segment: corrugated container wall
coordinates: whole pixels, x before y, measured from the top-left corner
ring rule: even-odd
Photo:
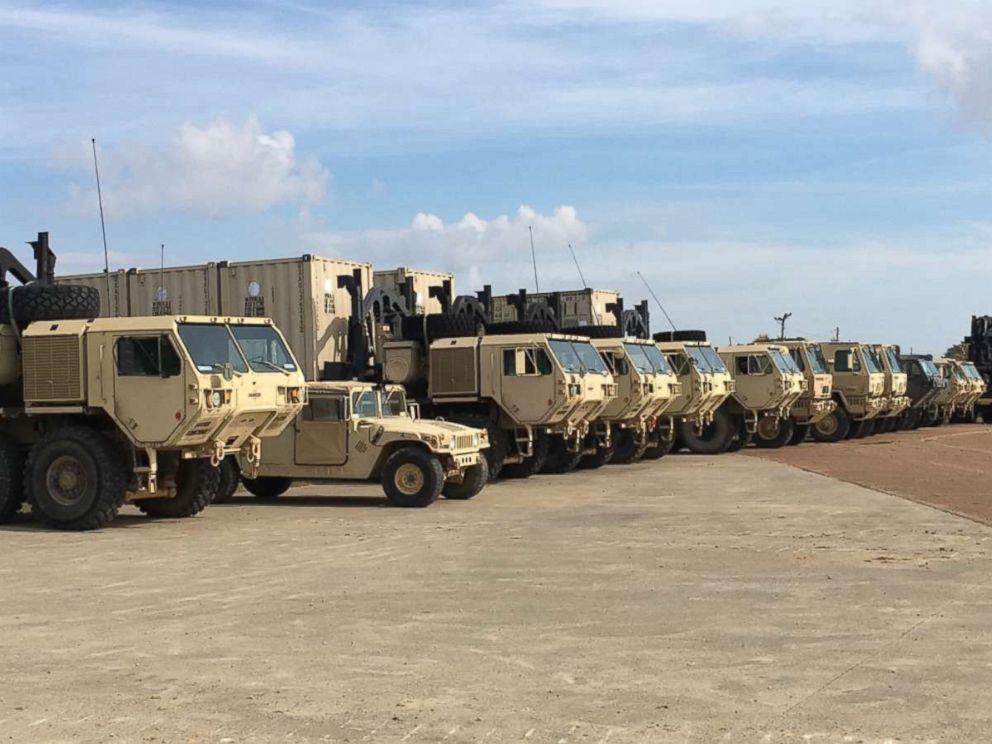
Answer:
[[[608,305],[616,302],[620,296],[619,292],[610,290],[581,289],[561,292],[560,322],[563,328],[590,325],[617,325],[616,316],[607,309]],[[498,322],[517,320],[517,311],[504,295],[493,297],[493,321]],[[528,301],[546,303],[552,293],[528,294]]]
[[[298,258],[226,263],[218,267],[221,304],[220,314],[271,317],[287,339],[308,380],[319,379],[325,362],[342,362],[346,360],[348,319],[351,311],[351,298],[347,289],[338,287],[338,276],[351,274],[357,269],[361,274],[363,295],[372,285],[372,264],[306,256]]]
[[[122,270],[114,270],[109,273],[109,295],[108,291],[108,273],[102,272],[89,274],[56,276],[56,284],[78,284],[96,288],[100,295],[100,311],[101,317],[126,317],[129,313],[129,305],[126,272]]]
[[[374,287],[391,290],[402,296],[401,291],[405,284],[407,278],[412,278],[415,300],[413,312],[418,315],[437,313],[442,312],[441,304],[438,299],[430,297],[430,288],[434,286],[443,286],[444,281],[450,281],[452,298],[456,295],[454,274],[448,273],[424,271],[405,267],[401,267],[393,270],[374,271]]]
[[[131,316],[167,315],[171,314],[214,315],[220,314],[217,279],[217,266],[214,262],[196,266],[168,267],[163,270],[155,269],[131,269],[128,273],[128,286]]]

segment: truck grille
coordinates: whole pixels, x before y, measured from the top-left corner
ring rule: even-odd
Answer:
[[[473,434],[461,434],[455,436],[455,445],[456,449],[466,449],[473,448],[475,435]]]
[[[83,388],[81,364],[80,339],[75,336],[51,336],[39,338],[24,338],[22,356],[25,402],[81,402],[83,398]]]

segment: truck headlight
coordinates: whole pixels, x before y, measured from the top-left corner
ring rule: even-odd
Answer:
[[[222,401],[222,397],[220,391],[212,391],[210,399],[212,406],[216,407],[220,406]]]
[[[212,408],[216,408],[226,403],[230,403],[230,391],[216,390],[207,390],[205,393],[205,398],[207,407]]]

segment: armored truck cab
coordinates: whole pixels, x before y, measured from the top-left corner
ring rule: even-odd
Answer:
[[[832,398],[832,378],[819,344],[803,339],[775,340],[776,345],[785,347],[797,368],[804,374],[806,384],[804,391],[793,404],[789,412],[794,428],[794,433],[788,444],[796,445],[805,440],[812,425],[828,415],[836,408],[837,404]],[[756,431],[754,441],[758,444],[762,431]]]
[[[914,429],[931,425],[941,417],[937,401],[949,383],[943,377],[935,365],[930,355],[900,355],[900,364],[907,374],[907,394],[911,402],[910,407],[904,412],[900,428],[905,429]]]
[[[897,346],[889,344],[875,344],[870,347],[873,354],[875,363],[882,369],[885,375],[885,382],[884,391],[885,401],[883,410],[879,412],[875,422],[875,431],[880,433],[893,431],[898,427],[902,414],[910,404],[906,391],[908,380],[899,360]]]
[[[863,437],[874,431],[872,421],[885,406],[885,374],[875,362],[875,358],[868,345],[860,342],[847,342],[831,341],[821,343],[820,347],[832,376],[833,384],[832,394],[837,406],[833,411],[816,422],[811,432],[814,439],[821,442],[835,442],[850,437]]]
[[[666,412],[673,417],[679,426],[690,425],[698,428],[711,422],[715,411],[733,393],[734,383],[722,361],[709,344],[703,341],[657,341],[666,334],[656,334],[657,347],[664,355],[678,378],[681,388]]]
[[[294,480],[318,481],[379,480],[390,503],[402,507],[426,507],[442,494],[451,499],[469,499],[481,491],[488,479],[487,464],[480,451],[488,445],[487,432],[450,422],[419,420],[411,414],[402,385],[378,386],[365,381],[307,382],[307,404],[289,427],[277,438],[267,444],[255,476],[250,477],[242,471],[242,483],[251,494],[264,499],[276,498],[287,490]]]
[[[954,365],[959,376],[964,379],[966,391],[956,403],[952,421],[956,423],[973,423],[977,420],[976,405],[986,392],[986,383],[974,364],[969,361],[954,360]]]

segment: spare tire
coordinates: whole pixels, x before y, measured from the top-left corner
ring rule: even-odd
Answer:
[[[554,333],[558,332],[552,323],[544,321],[536,321],[518,320],[504,322],[490,323],[487,328],[487,335],[503,335],[533,333]]]
[[[99,318],[101,306],[99,292],[95,287],[69,284],[55,285],[30,284],[0,289],[0,323],[11,323],[11,308],[14,321],[18,324],[26,324],[35,321]]]
[[[427,335],[429,340],[448,338],[475,337],[480,335],[480,328],[484,329],[476,317],[472,315],[430,314],[426,316]]]
[[[400,331],[403,340],[416,340],[420,341],[424,340],[424,335],[425,317],[421,315],[409,316],[401,317],[400,322]]]
[[[562,333],[597,339],[620,338],[624,336],[623,329],[616,325],[589,325],[564,328],[561,331]]]
[[[705,330],[677,330],[672,333],[672,337],[674,341],[693,342],[703,342],[707,341],[707,335]]]
[[[652,337],[655,342],[670,342],[673,340],[672,336],[672,332],[661,332],[655,333]]]

